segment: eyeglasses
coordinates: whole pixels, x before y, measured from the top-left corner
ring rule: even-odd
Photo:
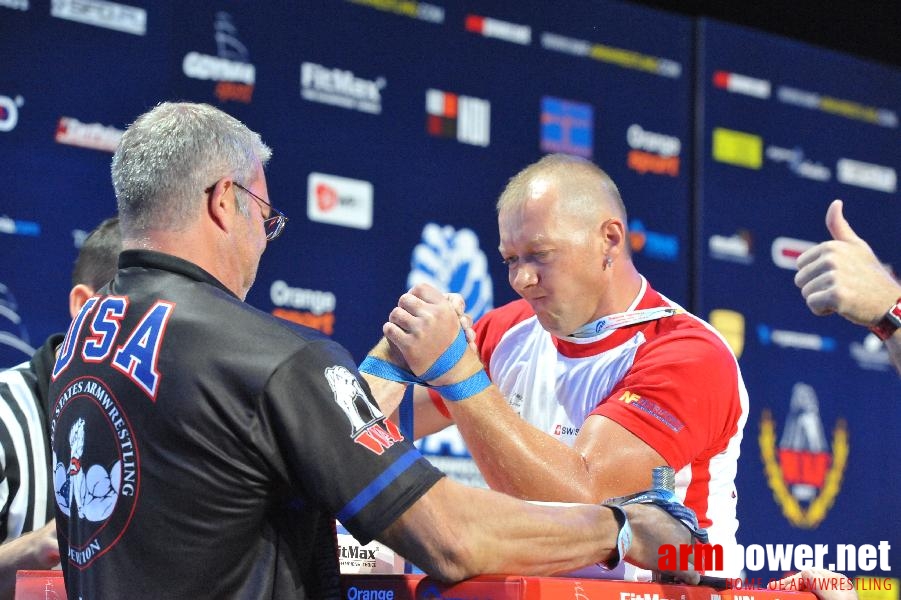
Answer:
[[[282,232],[288,220],[288,217],[265,200],[252,192],[237,182],[233,182],[236,187],[251,195],[255,199],[262,203],[270,209],[270,214],[275,213],[275,216],[271,216],[263,220],[264,228],[266,232],[266,240],[271,241],[277,238]]]

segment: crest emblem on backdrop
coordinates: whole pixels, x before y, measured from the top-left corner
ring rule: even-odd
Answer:
[[[816,528],[827,515],[840,491],[849,453],[847,424],[843,418],[837,421],[832,433],[831,449],[825,434],[815,390],[809,385],[799,382],[793,386],[789,413],[781,436],[776,443],[776,423],[769,409],[764,410],[760,421],[759,443],[767,481],[783,514],[794,527],[809,529]]]

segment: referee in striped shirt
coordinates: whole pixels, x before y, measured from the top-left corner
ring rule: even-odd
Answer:
[[[47,425],[49,377],[63,333],[58,333],[49,337],[30,360],[0,373],[0,600],[13,599],[16,573],[20,569],[49,569],[59,564],[59,553],[55,530],[51,462]],[[113,278],[117,269],[117,258],[122,246],[117,216],[105,220],[92,231],[83,243],[74,266],[69,301],[70,315],[74,317],[86,300]]]

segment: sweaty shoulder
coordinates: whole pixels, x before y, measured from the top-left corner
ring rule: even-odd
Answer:
[[[734,361],[731,351],[719,333],[715,331],[713,327],[698,317],[682,309],[684,311],[669,317],[650,322],[641,328],[648,342],[655,341],[662,346],[662,342],[676,338],[683,338],[687,340],[692,340],[707,347],[708,351],[730,363]],[[681,309],[681,307],[650,287],[638,305],[639,309],[669,306]],[[671,350],[670,346],[666,343],[666,350]]]
[[[704,388],[729,392],[729,396],[733,396],[738,384],[738,365],[725,340],[708,323],[687,311],[651,322],[643,327],[642,332],[646,341],[637,349],[633,371],[623,381],[648,378],[653,373],[668,378],[682,386],[682,395],[691,396],[690,389]],[[658,305],[675,305],[654,291],[649,289],[648,300]],[[653,299],[654,295],[659,299],[659,304]]]
[[[642,438],[659,452],[671,465],[680,467],[701,456],[711,455],[722,450],[737,430],[743,410],[741,397],[743,386],[737,362],[723,339],[704,321],[688,313],[682,313],[639,326],[645,340],[636,350],[632,366],[593,414],[600,414],[612,419]]]
[[[637,351],[638,356],[653,355],[663,363],[676,364],[696,364],[701,367],[722,368],[731,373],[735,372],[735,360],[728,346],[718,333],[703,321],[693,315],[686,313],[659,320],[646,327],[643,332],[647,341]]]

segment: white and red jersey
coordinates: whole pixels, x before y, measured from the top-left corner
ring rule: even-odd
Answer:
[[[724,546],[724,574],[738,577],[737,568],[729,568],[737,531],[735,479],[741,439],[748,412],[748,397],[736,359],[723,339],[707,322],[681,310],[674,315],[607,330],[589,338],[556,338],[542,328],[527,301],[517,300],[487,313],[475,326],[481,357],[491,377],[513,407],[526,421],[571,447],[587,416],[604,415],[629,430],[657,451],[676,472],[676,495],[697,514],[700,525],[709,531],[710,543]],[[641,291],[627,312],[677,305],[655,291],[642,279]]]

